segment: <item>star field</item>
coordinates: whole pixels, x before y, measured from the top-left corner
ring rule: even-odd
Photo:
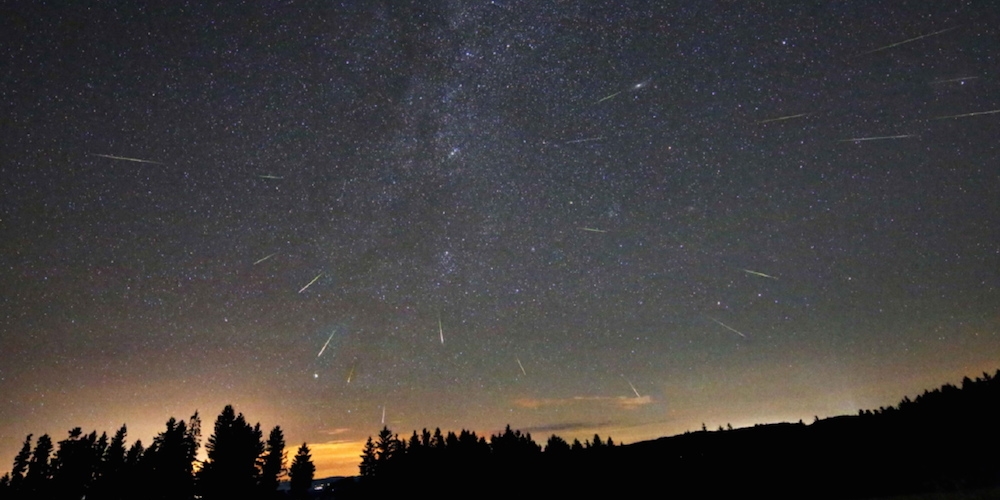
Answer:
[[[265,427],[281,424],[290,442],[309,441],[322,474],[355,474],[362,441],[385,424],[402,435],[423,427],[496,432],[508,423],[542,439],[553,432],[570,439],[600,433],[628,443],[700,428],[828,416],[896,403],[903,395],[996,368],[1000,355],[1000,147],[1000,86],[997,82],[1000,9],[988,2],[740,4],[649,2],[455,1],[92,6],[8,5],[0,16],[0,175],[0,457],[13,458],[25,435],[129,426],[129,439],[148,442],[170,416],[185,418],[197,408],[208,422],[228,403]]]

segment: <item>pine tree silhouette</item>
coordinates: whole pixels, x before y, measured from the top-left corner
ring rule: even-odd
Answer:
[[[547,441],[544,451],[545,453],[556,454],[564,453],[570,451],[570,445],[562,438],[554,434]]]
[[[170,418],[166,424],[166,430],[155,437],[153,443],[146,452],[144,458],[147,462],[151,489],[150,497],[164,499],[188,499],[193,497],[194,491],[193,465],[200,445],[198,437],[200,426],[200,420],[196,412],[191,418],[193,424],[190,429],[184,421],[177,422],[174,418]]]
[[[54,499],[78,499],[84,497],[91,486],[94,473],[98,468],[100,460],[96,446],[97,440],[96,431],[84,436],[78,426],[70,431],[67,439],[60,442],[52,464],[53,489],[52,494]]]
[[[52,473],[50,461],[50,456],[53,450],[53,445],[51,439],[47,434],[43,434],[38,439],[29,461],[27,470],[24,481],[24,498],[47,498],[51,496],[49,490]]]
[[[290,480],[290,492],[293,498],[300,499],[307,498],[311,487],[315,471],[315,467],[311,460],[310,451],[306,443],[303,443],[297,453],[289,470]]]
[[[371,437],[369,436],[363,449],[361,457],[362,460],[359,467],[360,469],[360,475],[363,477],[375,477],[378,468],[375,450],[375,446]]]
[[[265,449],[259,424],[252,427],[247,423],[242,413],[236,415],[231,405],[227,405],[216,420],[213,435],[209,437],[206,447],[208,454],[208,458],[198,476],[199,488],[204,500],[219,500],[231,498],[251,498],[258,484],[259,474],[257,462]]]
[[[13,499],[20,498],[23,491],[25,474],[28,469],[31,452],[31,444],[32,434],[28,434],[20,451],[15,457],[8,485],[9,496]]]
[[[261,475],[259,484],[261,492],[261,498],[267,499],[276,498],[279,479],[283,472],[286,458],[284,449],[285,443],[282,430],[279,426],[275,426],[271,431],[265,447],[265,454],[261,462]]]
[[[126,479],[124,475],[126,454],[125,441],[127,434],[127,427],[123,424],[112,438],[102,455],[98,473],[92,493],[88,498],[114,500],[122,498],[125,494],[125,489],[123,484]]]

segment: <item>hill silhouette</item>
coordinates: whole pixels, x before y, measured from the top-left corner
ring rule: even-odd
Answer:
[[[544,451],[529,436],[510,429],[487,440],[463,429],[460,434],[422,431],[405,442],[384,428],[375,442],[370,439],[362,455],[362,487],[356,490],[360,497],[404,494],[425,488],[436,497],[466,497],[486,487],[492,494],[537,497],[582,497],[654,494],[678,498],[731,498],[753,496],[772,498],[856,499],[925,493],[960,492],[1000,486],[1000,418],[1000,370],[973,380],[966,377],[959,388],[949,384],[888,407],[859,411],[858,415],[817,419],[812,423],[777,423],[738,429],[694,432],[621,446],[594,437],[594,442],[568,444],[557,436],[550,437]],[[427,478],[440,478],[430,484]]]

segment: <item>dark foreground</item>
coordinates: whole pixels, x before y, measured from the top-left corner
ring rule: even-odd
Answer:
[[[582,450],[549,446],[543,451],[527,436],[509,432],[492,438],[488,446],[484,439],[435,443],[413,437],[409,442],[389,440],[370,462],[367,478],[340,490],[342,498],[406,495],[420,490],[440,498],[469,497],[489,490],[491,494],[522,498],[648,495],[676,498],[765,498],[864,499],[1000,498],[1000,370],[997,375],[963,380],[961,387],[946,385],[894,406],[811,422],[771,424],[733,430],[703,431],[621,446],[590,446]]]

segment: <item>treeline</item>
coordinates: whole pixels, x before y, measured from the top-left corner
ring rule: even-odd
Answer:
[[[503,432],[486,438],[464,429],[459,433],[450,432],[443,434],[439,427],[432,433],[426,428],[420,433],[414,430],[409,439],[401,439],[385,426],[374,440],[369,437],[362,452],[360,468],[361,482],[346,493],[342,490],[339,498],[360,498],[383,497],[411,492],[414,485],[426,484],[428,478],[446,476],[446,481],[427,491],[437,497],[473,497],[479,495],[487,483],[490,494],[515,494],[531,497],[538,492],[538,480],[566,475],[580,463],[600,459],[617,447],[611,436],[604,440],[595,433],[593,440],[568,442],[556,435],[549,436],[544,449],[529,434],[507,427]]]
[[[678,498],[730,498],[741,497],[847,499],[1000,487],[1000,373],[962,381],[961,388],[948,384],[890,407],[859,411],[859,415],[816,419],[810,424],[771,424],[739,429],[703,430],[641,443],[615,446],[611,440],[569,444],[557,436],[550,437],[544,449],[528,435],[509,429],[487,440],[465,429],[460,434],[423,431],[404,441],[385,427],[374,441],[370,437],[361,456],[361,483],[349,492],[352,498],[380,497],[424,491],[438,498],[467,498],[489,492],[491,496],[546,497],[621,497],[627,494],[653,494]]]
[[[157,500],[222,499],[234,498],[267,500],[285,497],[278,490],[279,481],[286,473],[290,477],[293,497],[306,498],[313,479],[314,469],[308,447],[304,442],[287,470],[284,436],[280,427],[274,426],[265,442],[259,423],[251,426],[241,413],[237,415],[231,405],[226,407],[216,420],[213,432],[206,442],[207,459],[202,464],[197,458],[201,443],[201,420],[197,412],[186,421],[169,418],[164,429],[147,448],[138,440],[126,447],[127,427],[123,424],[110,440],[106,433],[83,434],[79,427],[69,431],[68,437],[54,445],[49,435],[42,435],[32,444],[32,435],[28,435],[15,459],[12,471],[0,478],[0,499],[105,500],[149,499]]]
[[[524,470],[538,466],[542,456],[542,447],[533,440],[531,434],[511,429],[509,424],[503,433],[491,436],[488,442],[485,437],[478,437],[474,431],[463,430],[458,434],[449,431],[445,436],[438,427],[433,434],[425,428],[420,434],[414,430],[409,440],[401,439],[384,426],[374,442],[369,436],[361,456],[360,475],[371,482],[388,483],[397,483],[443,470],[448,470],[458,474],[468,468],[488,470],[492,473],[506,473],[516,477]],[[616,445],[610,436],[605,442],[596,433],[592,443],[589,439],[583,443],[576,439],[572,444],[553,434],[548,440],[545,448],[547,457],[563,460],[575,455],[595,454]]]

